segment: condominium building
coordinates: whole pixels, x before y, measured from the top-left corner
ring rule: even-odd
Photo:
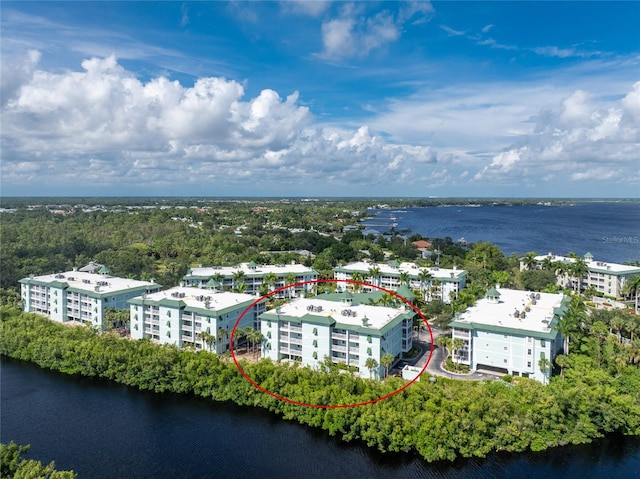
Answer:
[[[32,276],[20,280],[21,288],[22,306],[24,311],[42,314],[57,322],[82,322],[103,329],[104,325],[104,316],[106,308],[124,309],[128,308],[127,300],[145,293],[150,293],[161,290],[161,286],[155,283],[111,276],[107,268],[102,265],[97,272],[80,271],[76,270],[60,273],[38,276]]]
[[[454,351],[453,361],[468,365],[471,370],[484,369],[501,373],[533,378],[544,382],[551,375],[551,363],[562,346],[562,336],[557,330],[558,321],[566,311],[569,298],[560,293],[537,293],[501,288],[491,288],[482,299],[459,315],[450,323],[453,339],[461,339],[463,347]],[[540,359],[546,359],[550,362],[543,365],[543,371],[540,366]]]
[[[137,297],[130,300],[131,328],[131,339],[149,338],[161,344],[173,344],[179,347],[190,346],[200,349],[204,348],[219,354],[229,349],[229,339],[233,328],[240,315],[258,299],[255,295],[206,290],[183,286]],[[251,327],[258,330],[257,315],[264,311],[264,301],[253,305],[241,319],[238,328]]]
[[[426,300],[440,299],[446,303],[450,303],[452,298],[457,297],[458,292],[463,289],[466,283],[467,272],[456,268],[450,269],[435,267],[423,267],[411,262],[398,263],[396,260],[386,263],[356,262],[334,268],[334,278],[340,280],[351,280],[358,279],[364,282],[387,289],[395,290],[401,284],[407,284],[409,287],[423,292]],[[347,283],[338,283],[339,289],[346,289]],[[376,289],[369,287],[364,290]]]
[[[312,298],[297,298],[282,306],[267,311],[260,315],[261,331],[265,338],[262,351],[263,356],[275,360],[293,360],[316,369],[327,356],[334,363],[342,363],[352,367],[361,376],[379,378],[384,375],[383,356],[389,353],[395,360],[412,348],[412,326],[415,312],[407,306],[387,307],[368,304],[370,296],[366,293],[354,294],[347,292],[336,294],[319,295]],[[376,366],[370,368],[369,358],[374,358]]]
[[[318,273],[311,268],[296,263],[271,265],[258,265],[253,262],[228,267],[219,266],[191,268],[187,275],[183,278],[187,286],[202,287],[213,287],[225,290],[233,289],[252,294],[266,294],[274,290],[291,284],[314,280],[318,280]],[[314,284],[303,284],[279,292],[273,295],[280,298],[300,296],[304,293],[312,290]]]
[[[624,289],[626,282],[635,276],[640,275],[640,267],[594,260],[594,256],[587,252],[582,258],[586,266],[586,273],[579,279],[571,270],[571,265],[576,264],[576,258],[562,256],[551,253],[534,257],[535,265],[528,265],[525,258],[520,258],[520,269],[524,270],[532,267],[536,269],[549,268],[556,273],[557,282],[559,286],[576,289],[580,286],[582,290],[592,287],[595,291],[612,298],[621,298],[625,297]],[[557,267],[564,264],[565,268]]]

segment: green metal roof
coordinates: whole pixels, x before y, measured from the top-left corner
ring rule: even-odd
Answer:
[[[454,320],[449,323],[449,327],[453,327],[462,329],[493,332],[502,334],[506,334],[518,336],[530,336],[536,338],[548,339],[551,340],[556,338],[559,333],[557,331],[553,325],[549,332],[542,332],[523,329],[513,328],[502,326],[489,325],[463,321]]]
[[[394,291],[399,295],[410,301],[414,300],[415,296],[411,289],[406,285],[402,284]]]
[[[485,295],[485,297],[490,298],[498,298],[502,295],[493,287],[487,291]]]

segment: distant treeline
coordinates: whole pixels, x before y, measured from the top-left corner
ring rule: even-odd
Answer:
[[[598,366],[598,361],[587,355],[572,353],[564,360],[562,376],[556,376],[547,387],[533,380],[507,376],[501,380],[475,382],[455,381],[439,378],[434,382],[423,380],[390,398],[367,406],[339,409],[310,408],[286,403],[259,391],[243,378],[230,360],[202,351],[181,350],[175,347],[156,345],[147,340],[133,341],[110,334],[99,334],[88,328],[64,326],[11,307],[1,307],[0,354],[65,373],[106,379],[144,390],[185,394],[267,409],[284,418],[322,429],[346,441],[361,441],[381,451],[414,452],[428,461],[452,460],[459,456],[484,456],[493,451],[537,451],[556,446],[585,443],[609,433],[640,435],[640,370],[635,366]],[[295,401],[328,405],[360,403],[387,395],[405,383],[398,378],[390,378],[384,382],[368,380],[342,373],[328,365],[325,373],[263,360],[258,363],[243,365],[245,372],[262,387]]]
[[[480,197],[476,198],[458,197],[438,197],[416,198],[386,197],[330,197],[324,198],[278,197],[124,197],[1,197],[0,202],[0,208],[22,208],[35,205],[82,205],[93,206],[100,205],[112,207],[117,206],[193,206],[247,204],[267,205],[280,203],[285,204],[322,204],[343,205],[354,208],[371,207],[384,204],[393,207],[421,207],[449,205],[493,205],[497,206],[506,205],[533,205],[541,203],[548,203],[554,205],[573,204],[579,202],[640,202],[638,198],[615,198],[610,199],[596,198],[532,198]]]

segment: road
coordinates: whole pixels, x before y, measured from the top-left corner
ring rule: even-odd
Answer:
[[[480,380],[493,379],[494,376],[482,373],[474,372],[467,374],[457,374],[449,372],[441,366],[445,358],[445,349],[435,346],[429,363],[425,372],[435,376],[445,377],[453,379],[466,380]],[[420,368],[424,366],[429,357],[429,353],[431,348],[431,338],[421,333],[420,341],[414,340],[413,345],[422,349],[421,353],[413,359],[404,359],[399,361],[394,368],[400,372],[405,365],[414,366]],[[434,343],[443,332],[432,327],[433,339]]]

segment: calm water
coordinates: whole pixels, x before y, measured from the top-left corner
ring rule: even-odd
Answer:
[[[463,237],[467,242],[486,241],[496,244],[508,255],[512,253],[520,254],[532,251],[542,254],[551,253],[566,255],[569,251],[582,255],[588,251],[592,253],[596,260],[619,262],[640,260],[640,203],[612,203],[586,202],[568,206],[494,206],[460,207],[456,206],[440,207],[410,208],[398,210],[371,210],[379,215],[362,223],[382,232],[387,231],[394,222],[398,229],[408,228],[413,232],[428,237],[451,237],[454,241]]]
[[[3,358],[1,364],[1,441],[32,445],[30,456],[46,463],[54,459],[59,469],[75,469],[81,478],[340,478],[535,478],[640,478],[640,438],[609,438],[590,445],[561,448],[540,453],[512,454],[495,454],[484,460],[461,460],[451,464],[429,464],[409,455],[380,454],[360,445],[345,444],[321,432],[283,421],[268,412],[180,396],[145,393],[114,384],[83,378],[76,378],[40,369],[34,365]]]

